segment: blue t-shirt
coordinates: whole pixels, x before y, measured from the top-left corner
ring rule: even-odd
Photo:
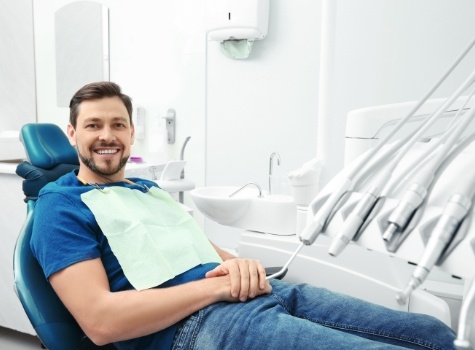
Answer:
[[[81,194],[94,188],[90,185],[85,185],[77,179],[76,172],[74,171],[63,176],[56,181],[48,184],[41,190],[35,208],[35,215],[31,243],[32,252],[43,268],[46,278],[59,271],[69,266],[82,261],[98,258],[102,260],[108,278],[111,291],[113,292],[133,289],[123,272],[116,257],[112,252],[107,240],[96,221],[93,214],[80,198]],[[166,329],[148,336],[121,342],[114,343],[119,350],[130,349],[170,349],[172,344],[177,325],[172,325]],[[168,287],[204,278],[205,273],[214,268],[218,264],[212,263],[198,266],[156,287]],[[130,178],[134,185],[123,182],[119,183],[100,185],[101,187],[116,186],[122,186],[146,191],[140,184],[148,187],[157,186],[155,182],[134,178]]]

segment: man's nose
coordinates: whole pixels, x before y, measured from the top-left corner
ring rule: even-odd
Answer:
[[[116,138],[115,134],[113,129],[109,127],[104,127],[101,132],[100,135],[100,139],[107,142],[114,141]]]

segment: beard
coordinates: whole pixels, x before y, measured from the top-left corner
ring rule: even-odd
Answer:
[[[120,162],[114,167],[111,160],[106,160],[106,166],[100,167],[95,163],[92,157],[87,157],[83,155],[78,151],[78,155],[81,160],[85,166],[95,173],[99,175],[106,176],[110,176],[115,174],[119,172],[126,164],[128,160],[129,156],[124,156],[126,157],[121,158]]]

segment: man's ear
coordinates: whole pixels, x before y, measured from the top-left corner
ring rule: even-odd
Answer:
[[[74,128],[71,124],[68,124],[67,129],[67,134],[69,141],[71,145],[71,146],[76,147],[76,138],[75,136],[76,132]]]

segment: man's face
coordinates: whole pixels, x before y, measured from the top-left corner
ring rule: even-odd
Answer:
[[[75,130],[72,125],[68,125],[68,134],[71,145],[77,148],[78,153],[81,165],[79,175],[89,182],[96,182],[100,183],[104,181],[114,182],[123,180],[125,171],[124,167],[130,155],[131,146],[134,140],[134,127],[130,123],[128,112],[122,101],[117,97],[112,97],[81,102]]]

